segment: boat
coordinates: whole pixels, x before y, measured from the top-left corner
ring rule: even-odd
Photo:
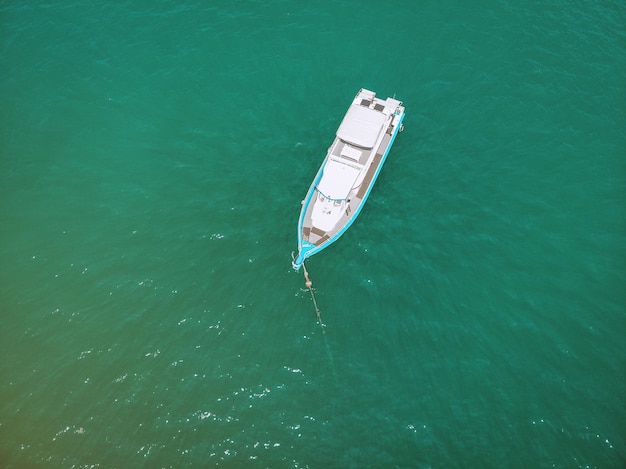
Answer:
[[[401,101],[389,97],[385,100],[376,97],[375,92],[361,88],[351,103],[336,133],[335,138],[302,203],[298,224],[298,255],[293,257],[292,267],[297,271],[308,258],[324,249],[337,240],[352,224],[362,209],[379,174],[397,134],[403,130],[404,108]]]

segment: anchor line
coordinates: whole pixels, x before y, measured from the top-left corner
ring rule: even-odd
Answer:
[[[323,333],[324,332],[323,327],[324,329],[325,325],[322,321],[321,317],[321,313],[317,304],[316,300],[312,286],[312,282],[309,277],[304,262],[302,264],[305,280],[305,286],[310,292],[318,322],[322,328]],[[292,251],[292,260],[294,260],[296,255]]]
[[[319,308],[317,304],[316,300],[312,286],[312,283],[308,275],[308,273],[303,261],[302,265],[304,272],[305,282],[306,288],[310,291],[312,299],[315,309],[317,320],[322,330],[322,337],[323,335],[326,350],[332,370],[334,378],[336,384],[339,385],[339,382],[336,368],[334,358],[329,346],[328,341],[325,330],[326,325],[322,322],[321,315]],[[295,258],[293,251],[292,253],[292,258]]]
[[[318,306],[316,300],[312,286],[312,282],[309,278],[308,273],[304,264],[302,264],[303,267],[306,287],[308,288],[311,294],[312,299],[314,306],[318,322],[323,329],[325,326],[321,319],[321,314]]]
[[[311,298],[313,301],[313,305],[315,308],[315,313],[317,316],[317,321],[323,329],[327,325],[322,322],[322,318],[319,307],[317,306],[317,302],[315,299],[315,295],[313,292],[313,283],[309,279],[309,275],[305,267],[304,272],[304,277],[306,281],[305,285],[306,285],[311,293]],[[301,265],[304,267],[304,264]]]

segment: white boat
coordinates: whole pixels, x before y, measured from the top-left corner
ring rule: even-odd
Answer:
[[[298,255],[294,259],[292,265],[295,270],[299,270],[305,260],[328,246],[339,238],[352,224],[360,212],[373,186],[397,134],[403,129],[402,122],[405,114],[402,102],[390,97],[385,100],[377,98],[374,92],[362,88],[353,100],[336,133],[336,137],[314,179],[302,204],[298,225]]]

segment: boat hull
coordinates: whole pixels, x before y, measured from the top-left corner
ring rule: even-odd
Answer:
[[[384,101],[376,97],[372,91],[362,89],[355,97],[338,131],[337,135],[313,181],[302,204],[298,225],[298,255],[293,259],[292,267],[298,271],[306,259],[324,249],[341,237],[353,223],[361,211],[369,195],[387,157],[397,135],[403,129],[404,109],[401,102],[391,98]]]

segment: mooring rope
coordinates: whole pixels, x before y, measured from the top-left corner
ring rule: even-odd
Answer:
[[[322,328],[322,331],[325,326],[321,319],[321,314],[318,306],[316,300],[312,286],[312,282],[308,276],[308,272],[303,261],[302,265],[304,273],[305,281],[305,286],[309,291],[311,295],[315,310],[318,322]],[[291,255],[293,260],[295,260],[295,253],[292,251]]]
[[[305,282],[305,286],[309,289],[313,302],[318,322],[323,329],[325,326],[321,319],[321,314],[318,306],[316,300],[312,286],[312,282],[309,277],[305,266],[303,262],[302,266],[304,271]]]
[[[305,286],[309,291],[311,295],[317,318],[318,323],[321,327],[327,354],[328,356],[331,367],[336,384],[339,385],[339,382],[336,369],[335,364],[334,358],[330,349],[326,335],[325,328],[326,327],[321,318],[321,314],[315,298],[314,291],[312,286],[312,282],[309,277],[305,266],[303,261],[302,265],[304,273],[305,281]],[[294,254],[292,251],[292,259],[296,259]]]

